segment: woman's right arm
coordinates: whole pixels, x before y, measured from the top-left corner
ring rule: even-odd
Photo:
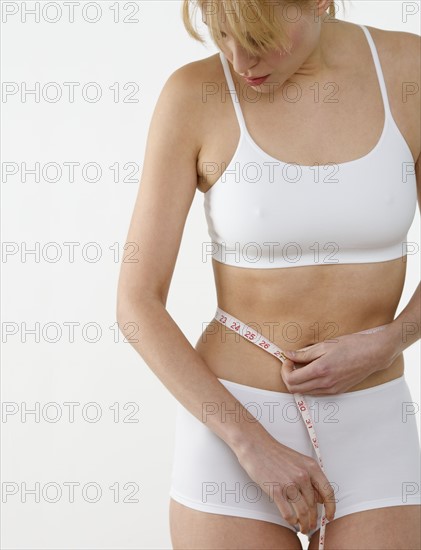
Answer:
[[[127,248],[121,264],[117,297],[117,318],[120,329],[148,366],[170,392],[190,413],[203,422],[231,448],[243,466],[257,483],[270,479],[290,483],[293,475],[306,486],[303,492],[305,499],[293,505],[298,514],[293,514],[287,502],[275,493],[274,498],[284,517],[294,526],[300,517],[300,524],[308,525],[306,518],[316,514],[315,506],[310,494],[311,489],[310,478],[317,483],[326,501],[331,491],[322,487],[328,482],[316,461],[292,450],[276,441],[258,421],[250,421],[250,414],[242,405],[219,381],[184,335],[166,309],[167,298],[186,220],[197,187],[197,159],[203,127],[205,99],[202,95],[202,85],[206,80],[206,75],[201,75],[197,63],[191,63],[175,71],[166,82],[159,97],[150,123],[142,175],[126,242]],[[239,412],[236,414],[221,414],[222,410]],[[325,505],[328,513],[333,506],[334,502]],[[138,329],[131,341],[134,326]]]
[[[145,362],[177,400],[181,402],[194,416],[203,421],[203,410],[207,403],[213,403],[219,411],[223,401],[230,410],[236,401],[211,371],[166,310],[166,302],[187,216],[196,191],[197,181],[197,158],[200,147],[200,109],[204,109],[201,97],[201,84],[198,80],[198,72],[193,63],[176,70],[167,81],[158,99],[152,118],[149,130],[142,175],[126,242],[125,253],[122,261],[117,291],[117,318],[120,329]],[[207,425],[232,448],[244,442],[246,426],[242,414],[239,422],[229,414],[223,422],[220,415],[213,415],[206,418]],[[130,337],[134,327],[138,328],[138,333]]]

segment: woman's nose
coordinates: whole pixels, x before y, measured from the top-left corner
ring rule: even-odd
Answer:
[[[258,58],[252,55],[248,52],[241,46],[237,45],[232,47],[231,51],[232,63],[234,69],[236,73],[242,75],[247,73],[252,70],[254,66],[258,63]]]

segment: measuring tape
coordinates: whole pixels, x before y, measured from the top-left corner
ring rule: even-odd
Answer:
[[[277,358],[283,363],[287,358],[279,347],[269,340],[256,330],[224,311],[218,306],[216,310],[215,319],[221,324],[238,333],[246,339],[263,349]],[[320,466],[323,472],[324,471],[322,459],[319,449],[318,441],[310,411],[302,394],[298,393],[292,393],[294,398],[308,432]],[[319,550],[324,550],[325,534],[325,528],[327,520],[325,512],[325,506],[323,502],[322,507],[322,514],[319,541]],[[378,330],[382,330],[387,326],[386,324],[355,333],[357,334],[377,332]]]

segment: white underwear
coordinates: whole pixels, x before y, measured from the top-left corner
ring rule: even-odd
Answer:
[[[413,401],[406,379],[403,375],[393,380],[367,389],[326,396],[304,396],[313,418],[320,448],[323,456],[324,472],[335,491],[336,510],[335,519],[356,512],[390,506],[421,505],[420,488],[420,444],[416,421],[418,406]],[[178,402],[174,459],[171,482],[170,497],[186,506],[205,512],[250,518],[276,523],[297,532],[282,516],[271,496],[252,480],[239,463],[236,456],[229,446]],[[259,421],[271,435],[283,444],[316,460],[316,455],[292,394],[256,388],[219,378],[219,380],[238,401]],[[322,505],[318,503],[318,526],[308,534],[309,538],[320,528]]]

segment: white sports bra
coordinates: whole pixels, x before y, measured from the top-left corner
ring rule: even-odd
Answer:
[[[264,152],[254,141],[247,130],[227,60],[221,51],[220,57],[241,133],[235,153],[221,177],[204,194],[204,208],[211,242],[205,247],[209,256],[222,263],[245,268],[280,268],[311,265],[381,262],[406,256],[406,237],[415,215],[417,200],[416,178],[414,161],[410,148],[395,122],[390,109],[385,83],[376,47],[367,28],[360,25],[366,35],[372,54],[384,104],[385,120],[381,136],[375,147],[364,157],[344,163],[308,166],[282,162]]]

